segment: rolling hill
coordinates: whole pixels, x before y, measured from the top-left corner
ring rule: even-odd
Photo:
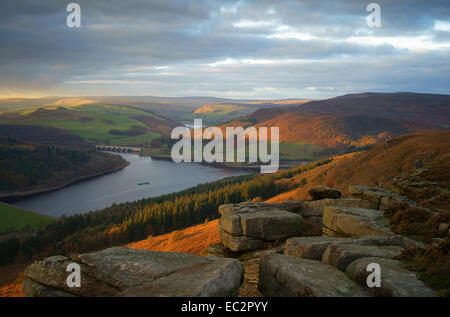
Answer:
[[[386,94],[367,93],[363,94],[349,95],[318,101],[310,101],[297,106],[280,109],[260,109],[244,117],[232,121],[225,125],[230,126],[280,127],[280,141],[283,145],[280,151],[283,159],[313,159],[332,154],[341,154],[348,151],[366,147],[388,138],[409,133],[436,129],[448,127],[450,110],[450,96],[444,95],[402,93]],[[301,150],[306,146],[317,146],[311,153]]]
[[[376,143],[380,139],[417,131],[431,129],[431,127],[421,124],[417,124],[397,119],[391,119],[366,115],[334,115],[318,114],[304,111],[300,108],[289,108],[285,109],[275,109],[259,110],[253,113],[244,119],[231,123],[235,125],[262,127],[279,127],[280,131],[280,141],[291,142],[306,142],[322,146],[332,147],[341,146],[353,146],[360,147]]]
[[[284,107],[302,104],[310,100],[300,99],[268,100],[238,100],[210,97],[166,97],[144,96],[104,96],[102,97],[56,97],[34,98],[12,98],[0,99],[0,113],[4,113],[13,111],[18,112],[33,112],[40,108],[47,109],[55,109],[59,107],[71,108],[86,105],[119,105],[136,108],[176,121],[180,121],[191,123],[194,118],[203,118],[205,122],[212,123],[222,122],[240,117],[248,114],[258,109],[274,107]]]
[[[59,106],[28,109],[4,113],[0,117],[0,124],[25,125],[37,125],[47,127],[64,129],[72,134],[83,138],[86,142],[116,145],[143,145],[148,144],[153,140],[163,136],[167,137],[172,128],[179,125],[177,122],[145,110],[133,107],[127,106],[96,104],[84,104],[79,106],[63,107]]]
[[[257,101],[242,103],[227,103],[209,104],[199,107],[195,111],[183,116],[182,120],[192,121],[193,119],[200,118],[207,124],[211,125],[228,121],[248,115],[254,112],[255,110],[273,108],[283,108],[295,105],[300,105],[309,101],[310,100],[297,99],[292,100],[284,100],[262,101]]]
[[[402,119],[418,123],[433,125],[440,125],[446,127],[450,127],[450,95],[429,94],[415,93],[363,93],[359,94],[351,94],[318,101],[311,101],[300,106],[301,110],[317,113],[321,113],[329,115],[369,115],[393,119]]]
[[[44,145],[59,145],[73,147],[83,147],[87,146],[82,137],[70,133],[66,130],[50,127],[46,127],[35,125],[30,125],[26,124],[22,125],[0,124],[0,137],[12,138],[28,142],[36,143]]]

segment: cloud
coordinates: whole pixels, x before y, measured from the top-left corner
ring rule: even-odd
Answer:
[[[171,0],[97,1],[81,0],[82,28],[68,28],[65,24],[67,13],[63,2],[51,0],[33,1],[2,0],[0,7],[0,94],[83,95],[211,95],[228,97],[275,98],[320,98],[352,92],[369,91],[412,91],[449,93],[450,5],[447,1],[435,1],[431,4],[420,0],[377,1],[381,5],[382,28],[368,28],[366,22],[366,4],[358,0],[321,1],[311,0]]]

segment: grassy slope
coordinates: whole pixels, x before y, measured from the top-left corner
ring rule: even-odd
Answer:
[[[39,229],[55,220],[54,218],[44,215],[29,211],[7,204],[0,202],[0,233],[10,232],[23,230],[27,225],[31,229]]]
[[[110,105],[83,105],[75,107],[64,108],[28,110],[21,112],[17,112],[8,116],[7,123],[34,124],[45,126],[65,129],[74,134],[83,137],[87,142],[102,143],[109,143],[114,145],[125,144],[130,145],[150,143],[152,140],[161,136],[161,134],[150,130],[152,129],[133,117],[149,117],[153,119],[164,119],[151,113],[130,107]],[[135,136],[118,135],[110,134],[110,130],[126,131],[134,126],[137,126],[149,129],[149,132],[143,135]]]

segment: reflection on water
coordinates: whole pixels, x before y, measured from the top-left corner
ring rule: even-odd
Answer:
[[[170,161],[158,160],[153,160],[149,157],[142,157],[132,154],[119,154],[132,164],[123,169],[114,173],[79,182],[56,191],[15,202],[14,204],[20,207],[53,216],[70,215],[108,207],[114,203],[127,202],[179,191],[199,184],[216,180],[226,177],[247,174],[243,171],[215,168],[198,164],[188,163],[176,164]]]

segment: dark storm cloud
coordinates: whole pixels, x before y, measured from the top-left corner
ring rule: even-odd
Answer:
[[[382,9],[382,27],[374,29],[366,26],[366,7],[369,2],[356,0],[326,1],[263,0],[233,1],[193,0],[79,1],[82,13],[82,28],[68,28],[65,23],[68,14],[65,10],[67,3],[59,0],[14,0],[3,0],[0,5],[0,95],[25,93],[72,95],[130,94],[185,95],[217,95],[235,97],[320,97],[364,90],[407,90],[437,92],[448,92],[449,83],[450,7],[447,1],[398,1],[377,0]]]

